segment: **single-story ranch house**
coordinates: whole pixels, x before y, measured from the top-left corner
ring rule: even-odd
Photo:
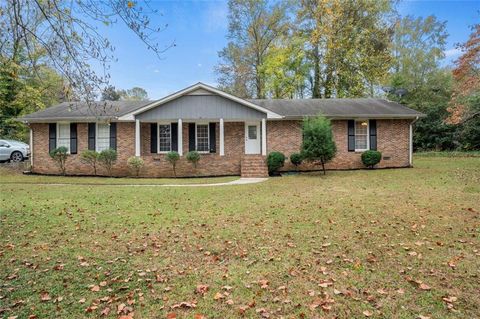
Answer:
[[[133,156],[140,156],[145,162],[141,175],[155,177],[173,176],[172,167],[165,159],[165,154],[170,151],[177,151],[181,157],[177,165],[177,176],[204,176],[237,175],[248,177],[256,177],[268,175],[265,160],[268,152],[279,151],[288,156],[300,150],[302,139],[301,124],[303,118],[322,114],[331,119],[337,150],[335,159],[326,165],[327,169],[353,169],[363,167],[360,157],[362,152],[369,149],[382,151],[381,168],[408,167],[412,165],[412,123],[423,114],[391,101],[365,98],[353,99],[300,99],[296,100],[278,99],[242,99],[202,83],[198,83],[156,101],[135,101],[99,102],[97,107],[78,102],[66,102],[20,118],[30,126],[32,172],[44,174],[59,174],[59,168],[49,156],[49,150],[65,145],[71,154],[67,160],[66,174],[79,175],[93,174],[91,168],[80,161],[80,153],[87,149],[99,151],[109,148],[117,150],[118,159],[113,169],[113,176],[124,176],[129,174],[127,159]],[[196,170],[185,158],[185,154],[192,149],[202,154]],[[318,168],[306,162],[300,169],[309,170]],[[293,169],[288,160],[284,169]]]

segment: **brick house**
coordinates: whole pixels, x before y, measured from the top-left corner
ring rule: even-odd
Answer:
[[[99,102],[94,106],[78,102],[64,103],[20,118],[30,126],[32,172],[42,174],[58,174],[58,168],[49,156],[49,151],[60,146],[66,146],[70,153],[66,165],[67,175],[92,175],[92,169],[80,161],[80,152],[89,149],[99,151],[109,148],[117,149],[118,158],[112,173],[117,176],[130,175],[126,160],[132,156],[139,156],[146,162],[141,172],[142,176],[161,177],[172,176],[172,167],[164,158],[168,151],[176,151],[182,156],[177,166],[177,176],[218,176],[223,175],[266,176],[265,156],[271,151],[280,151],[287,156],[299,151],[302,143],[301,122],[304,117],[315,116],[321,113],[331,119],[338,155],[327,165],[327,169],[354,169],[363,167],[360,158],[362,151],[375,148],[383,153],[379,168],[412,166],[412,122],[424,115],[394,102],[378,99],[313,99],[291,100],[247,100],[239,98],[202,83],[201,82],[156,101],[131,101]],[[196,169],[184,158],[189,149],[201,152],[201,159]],[[308,163],[301,166],[302,170],[319,169]],[[291,164],[287,161],[284,170],[292,169]]]

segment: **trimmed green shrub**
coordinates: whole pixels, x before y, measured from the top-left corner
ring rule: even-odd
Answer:
[[[112,168],[117,159],[117,152],[113,149],[109,148],[100,152],[99,155],[98,160],[102,166],[106,169],[108,176],[111,176]]]
[[[68,156],[69,156],[67,147],[62,146],[57,148],[56,148],[49,153],[50,157],[56,162],[59,167],[62,174],[63,175],[67,174],[66,173],[66,161]]]
[[[294,153],[290,155],[290,161],[298,170],[298,166],[302,164],[303,159],[302,155],[299,153]]]
[[[186,155],[186,159],[193,164],[194,168],[196,168],[198,163],[200,159],[200,153],[199,153],[196,151],[189,151]]]
[[[370,168],[374,168],[374,166],[380,162],[382,157],[381,152],[373,150],[367,150],[361,154],[361,158],[362,162],[366,167]]]
[[[92,167],[94,172],[94,175],[97,175],[97,165],[99,157],[99,153],[95,151],[91,150],[84,150],[80,155],[80,161],[83,163]]]
[[[138,177],[141,169],[144,166],[144,162],[142,158],[135,156],[133,156],[129,158],[128,157],[127,164],[129,167],[131,169],[135,172],[135,176]]]
[[[280,152],[272,152],[268,154],[267,161],[268,170],[270,175],[271,175],[278,171],[278,169],[279,169],[284,166],[284,163],[286,158],[284,154]]]
[[[325,163],[326,163],[334,158],[337,150],[332,131],[330,120],[321,115],[314,118],[306,118],[303,123],[303,140],[301,153],[303,158],[306,160],[314,162],[320,162],[322,166],[323,172],[325,175]]]
[[[180,158],[179,153],[175,151],[171,151],[167,153],[165,158],[172,166],[174,175],[176,178],[176,164]]]

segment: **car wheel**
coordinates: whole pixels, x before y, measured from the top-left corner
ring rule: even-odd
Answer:
[[[21,152],[16,151],[11,154],[10,159],[13,162],[19,162],[23,161],[23,156]]]

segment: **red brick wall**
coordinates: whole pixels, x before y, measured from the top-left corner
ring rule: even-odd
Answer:
[[[382,160],[377,166],[382,168],[389,167],[405,167],[409,166],[409,120],[395,120],[377,120],[377,150],[382,151]],[[301,121],[269,121],[267,124],[267,146],[268,152],[277,151],[284,153],[287,157],[296,152],[299,152],[302,142]],[[329,169],[348,169],[363,168],[361,161],[361,152],[348,152],[347,139],[348,120],[332,120],[332,128],[337,148],[337,154],[335,158],[325,166]],[[301,169],[307,170],[320,168],[307,163],[301,165]],[[294,166],[287,160],[284,170],[289,170],[294,169]],[[388,156],[391,159],[383,159]]]
[[[219,156],[220,149],[219,142],[219,123],[216,130],[217,142],[215,154],[203,154],[196,170],[183,156],[177,164],[177,176],[240,175],[240,163],[244,153],[244,122],[225,122],[225,156]],[[377,138],[378,150],[382,152],[383,157],[390,157],[390,160],[382,160],[378,167],[404,167],[409,165],[409,120],[377,120]],[[301,142],[301,121],[267,121],[267,151],[281,151],[287,156],[300,150]],[[33,172],[45,174],[58,174],[59,170],[55,162],[48,156],[48,124],[31,124],[33,131]],[[150,128],[148,123],[141,123],[141,154],[146,164],[141,172],[141,176],[163,177],[174,175],[170,164],[166,162],[164,154],[150,154]],[[363,168],[359,153],[347,152],[347,121],[332,121],[334,134],[337,146],[337,155],[333,161],[327,164],[328,169],[340,169]],[[125,176],[131,174],[127,164],[127,159],[134,155],[135,123],[117,123],[117,145],[118,159],[113,169],[113,176]],[[78,139],[78,154],[69,156],[66,165],[67,174],[76,175],[87,175],[92,174],[92,169],[80,161],[80,153],[88,147],[87,140],[87,123],[78,123],[77,129]],[[188,151],[188,123],[183,123],[183,150],[184,156]],[[301,169],[318,169],[311,165],[303,164]],[[294,169],[288,160],[284,169]],[[105,170],[99,166],[98,171],[100,175],[106,174]]]
[[[201,176],[224,175],[240,175],[240,164],[244,150],[244,122],[225,122],[224,127],[225,149],[225,156],[220,156],[219,135],[219,126],[217,122],[216,135],[216,153],[201,154],[201,159],[196,169],[183,157],[178,161],[176,170],[178,176]],[[59,174],[60,170],[56,164],[48,155],[48,124],[31,124],[33,131],[33,172],[44,174]],[[145,163],[141,172],[142,176],[162,177],[173,176],[172,165],[166,161],[164,154],[150,154],[150,123],[141,123],[141,155]],[[118,159],[111,173],[115,176],[127,176],[131,173],[127,165],[127,159],[135,154],[135,123],[117,123],[117,147]],[[91,167],[80,162],[80,153],[88,148],[88,132],[87,123],[78,123],[77,127],[78,143],[78,154],[69,155],[66,164],[66,173],[70,175],[89,175],[93,173]],[[183,150],[184,156],[188,151],[188,123],[183,123]],[[99,166],[97,171],[99,175],[103,175],[107,172]]]

